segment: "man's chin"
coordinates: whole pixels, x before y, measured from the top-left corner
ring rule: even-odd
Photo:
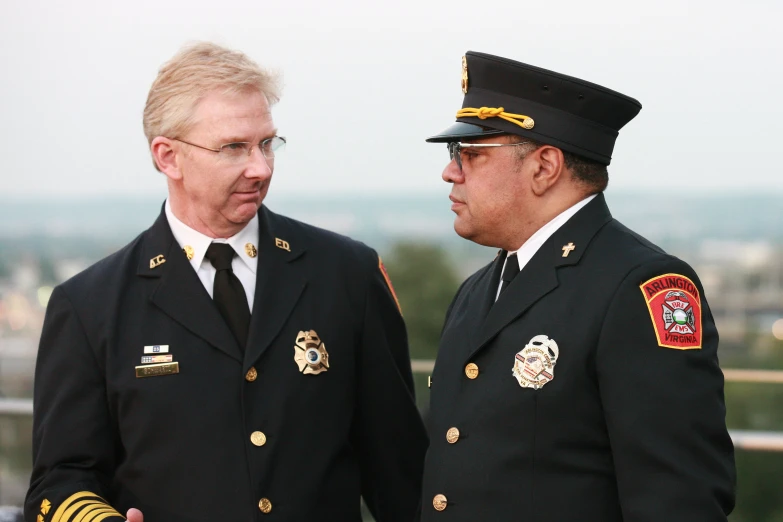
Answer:
[[[457,234],[461,237],[465,239],[473,241],[474,232],[473,229],[458,216],[457,216],[454,222],[454,229]]]
[[[482,233],[474,227],[463,221],[462,222],[458,216],[454,223],[454,231],[461,237],[482,246],[485,246],[493,248],[497,247],[496,242],[492,240],[492,235],[490,234]]]
[[[244,202],[236,207],[232,213],[234,222],[238,224],[243,224],[248,222],[257,214],[263,200],[259,198],[253,201]]]

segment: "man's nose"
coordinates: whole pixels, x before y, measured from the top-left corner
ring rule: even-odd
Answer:
[[[451,160],[446,166],[443,171],[442,176],[443,180],[448,183],[460,183],[464,180],[464,176],[462,171],[457,164],[455,160]]]
[[[247,167],[244,174],[248,177],[252,177],[263,178],[271,176],[273,170],[274,160],[267,159],[258,147],[253,147],[247,161]]]

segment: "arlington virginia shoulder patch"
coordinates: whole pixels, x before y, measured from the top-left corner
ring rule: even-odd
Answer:
[[[702,311],[699,291],[695,284],[687,277],[677,274],[665,274],[651,279],[641,284],[640,288],[644,296],[652,321],[657,338],[659,346],[668,348],[684,350],[693,349],[702,349]]]

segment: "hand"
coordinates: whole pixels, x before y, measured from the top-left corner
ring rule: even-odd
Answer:
[[[141,511],[135,508],[132,508],[128,510],[126,517],[127,517],[127,522],[143,522],[143,515]]]

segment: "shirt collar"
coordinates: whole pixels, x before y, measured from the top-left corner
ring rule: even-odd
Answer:
[[[527,263],[546,241],[550,237],[572,217],[582,208],[595,198],[596,193],[584,199],[562,212],[534,233],[518,250],[508,253],[508,255],[517,254],[517,259],[521,271]]]
[[[167,199],[165,203],[165,212],[168,222],[176,241],[187,254],[188,248],[192,249],[192,257],[188,260],[194,270],[198,271],[204,259],[207,248],[213,242],[230,244],[244,264],[255,274],[257,269],[258,259],[257,261],[259,230],[259,220],[257,214],[250,220],[240,232],[227,239],[219,238],[214,239],[191,228],[175,216]]]

